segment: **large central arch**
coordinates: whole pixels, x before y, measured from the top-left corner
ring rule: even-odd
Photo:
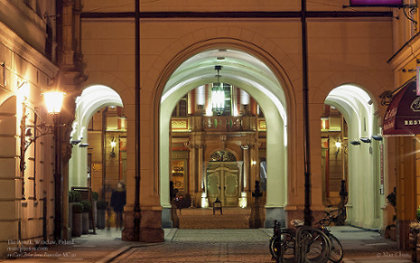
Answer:
[[[271,69],[265,63],[253,56],[237,49],[211,49],[196,54],[183,62],[172,74],[163,89],[159,113],[160,137],[159,155],[160,163],[160,202],[163,209],[163,225],[167,225],[170,220],[169,211],[171,207],[169,193],[169,134],[171,113],[179,99],[189,91],[199,86],[216,81],[214,65],[223,65],[223,72],[220,81],[232,84],[248,92],[258,103],[263,110],[267,121],[267,183],[266,226],[274,219],[285,218],[284,211],[287,201],[287,109],[286,97],[282,86]]]

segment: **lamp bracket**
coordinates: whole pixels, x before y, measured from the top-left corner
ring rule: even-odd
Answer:
[[[46,123],[42,123],[38,125],[26,125],[25,136],[26,137],[30,137],[26,139],[26,142],[24,150],[26,151],[33,142],[34,142],[40,137],[53,134],[53,126],[51,125],[47,125]],[[36,131],[37,131],[35,136],[32,134],[31,129],[36,129]]]

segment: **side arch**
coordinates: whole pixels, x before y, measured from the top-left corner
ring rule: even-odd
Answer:
[[[348,129],[348,175],[349,197],[347,205],[347,222],[354,225],[369,228],[380,228],[382,217],[380,208],[382,203],[379,193],[380,184],[379,171],[379,158],[381,141],[374,140],[372,136],[379,133],[375,112],[375,106],[371,97],[365,90],[355,85],[350,84],[346,84],[333,89],[325,99],[325,104],[331,105],[337,108],[343,115],[347,123]],[[359,139],[364,137],[370,139],[370,143],[364,143]],[[358,144],[351,142],[360,142]]]
[[[69,162],[69,189],[73,186],[87,186],[87,147],[79,147],[88,145],[88,135],[87,126],[94,113],[99,109],[108,106],[116,106],[123,107],[123,102],[117,92],[109,87],[102,85],[93,85],[84,89],[81,95],[76,100],[76,114],[72,127],[70,142],[74,145],[72,148],[72,156]]]

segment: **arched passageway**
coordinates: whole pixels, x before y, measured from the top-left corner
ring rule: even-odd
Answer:
[[[262,61],[251,55],[244,52],[232,49],[213,49],[196,54],[182,63],[173,73],[167,82],[162,94],[160,108],[160,147],[159,151],[160,165],[160,201],[163,208],[162,219],[163,226],[171,226],[170,213],[170,176],[172,172],[170,161],[172,152],[170,148],[171,142],[171,117],[180,100],[192,91],[197,94],[199,89],[219,82],[226,83],[245,92],[256,101],[265,117],[266,131],[267,192],[265,207],[265,225],[269,226],[275,219],[285,220],[284,208],[287,203],[287,106],[285,94],[282,86],[272,71]],[[194,140],[189,142],[192,148],[189,152],[193,151],[197,157],[198,169],[190,176],[195,176],[199,184],[195,186],[193,198],[196,202],[198,207],[206,206],[204,201],[209,198],[207,190],[208,175],[206,153],[204,149],[208,149],[210,153],[224,147],[224,142],[229,143],[229,139],[233,133],[219,133],[212,131],[220,137],[219,142],[208,143],[204,140]],[[244,169],[240,172],[243,179],[248,176],[245,172],[248,166],[259,175],[259,157],[247,153],[248,147],[257,147],[258,137],[253,141],[241,141],[238,145],[243,150],[239,152]],[[207,123],[224,122],[211,110],[203,109],[201,113],[191,116],[193,125]],[[251,191],[255,191],[253,182],[242,184],[242,192],[240,198],[245,199],[249,205],[252,200]],[[198,128],[201,137],[207,134],[212,134],[211,125],[205,125]],[[216,74],[215,69],[217,65],[221,66],[220,74]],[[211,99],[211,94],[202,97],[207,100]],[[191,126],[185,126],[186,131],[191,130]],[[198,122],[193,120],[198,116]],[[195,97],[199,100],[199,96]]]
[[[103,85],[93,85],[83,90],[81,96],[76,99],[76,115],[70,140],[73,145],[72,150],[72,155],[69,165],[69,188],[76,186],[79,187],[86,187],[93,173],[92,169],[97,169],[101,174],[108,165],[107,162],[117,162],[116,158],[120,158],[120,150],[122,143],[119,137],[126,137],[113,134],[109,132],[120,133],[126,131],[126,125],[120,107],[123,107],[123,103],[119,95],[115,90]],[[94,138],[88,139],[89,131]],[[92,161],[92,156],[96,157],[97,161]]]
[[[342,179],[348,179],[347,223],[358,226],[369,228],[379,228],[382,223],[382,212],[380,208],[383,204],[383,175],[381,175],[380,162],[380,156],[383,145],[382,139],[375,115],[375,106],[370,95],[360,87],[348,84],[340,86],[332,90],[325,100],[325,104],[332,106],[342,114],[347,126],[346,136],[341,136],[343,141],[336,140],[336,157],[342,152],[342,157],[347,159],[342,170]]]

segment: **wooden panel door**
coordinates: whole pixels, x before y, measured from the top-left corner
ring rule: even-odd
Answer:
[[[219,170],[215,170],[207,173],[207,191],[209,202],[212,205],[214,201],[218,198],[221,200],[221,171]]]
[[[238,206],[238,198],[240,194],[239,189],[239,171],[237,167],[220,162],[221,163],[212,163],[212,169],[207,169],[207,192],[210,205],[218,198],[222,202],[222,206]]]

